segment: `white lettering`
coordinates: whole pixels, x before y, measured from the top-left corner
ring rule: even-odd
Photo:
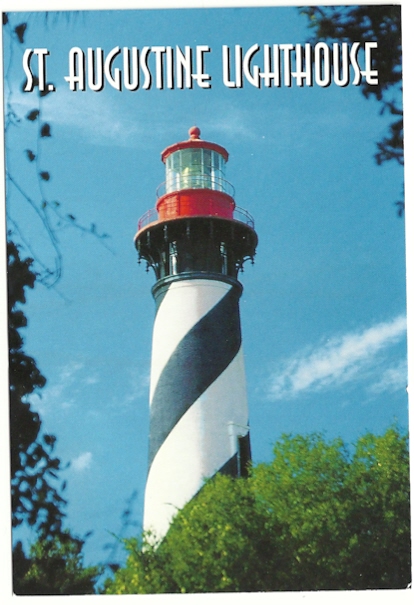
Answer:
[[[70,49],[69,56],[69,76],[65,76],[64,78],[69,84],[70,90],[74,91],[78,90],[78,84],[79,86],[79,90],[84,91],[85,89],[85,57],[83,51],[78,47],[74,47]]]

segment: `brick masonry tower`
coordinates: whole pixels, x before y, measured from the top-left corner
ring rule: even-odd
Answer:
[[[225,167],[229,153],[220,145],[200,139],[200,129],[193,127],[189,131],[190,139],[169,146],[160,155],[166,167],[166,181],[159,187],[157,207],[150,210],[140,219],[135,240],[139,260],[143,259],[154,270],[157,281],[152,289],[156,310],[153,335],[150,389],[150,419],[149,462],[144,505],[144,529],[153,531],[159,540],[165,535],[174,514],[198,492],[206,479],[220,472],[236,476],[245,474],[250,455],[250,444],[246,387],[240,328],[239,303],[242,287],[237,277],[246,259],[253,261],[258,240],[251,215],[235,205],[233,188],[225,179]]]

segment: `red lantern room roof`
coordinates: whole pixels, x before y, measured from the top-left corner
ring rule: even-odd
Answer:
[[[229,155],[226,149],[218,144],[202,140],[200,137],[201,132],[199,128],[194,126],[189,129],[189,134],[190,138],[186,141],[179,142],[169,146],[161,154],[161,158],[164,163],[167,157],[176,151],[188,148],[200,148],[209,149],[219,153],[224,159],[227,162]]]

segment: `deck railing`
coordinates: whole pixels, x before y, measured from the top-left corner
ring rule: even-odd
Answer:
[[[241,222],[254,229],[254,220],[248,211],[240,207],[236,206],[233,211],[233,220]],[[138,231],[142,230],[142,229],[150,224],[158,221],[159,217],[156,208],[151,208],[144,213],[140,218],[138,224]],[[177,208],[177,203],[174,199],[171,202],[171,207]],[[168,199],[163,206],[164,212],[168,205]],[[211,214],[210,213],[202,216],[215,216],[217,215]],[[183,218],[180,215],[179,218]]]

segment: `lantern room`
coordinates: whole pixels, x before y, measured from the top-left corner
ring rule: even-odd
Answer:
[[[200,139],[200,129],[193,126],[189,131],[189,139],[169,146],[162,152],[161,157],[166,169],[166,180],[158,189],[156,207],[149,210],[140,218],[135,239],[139,260],[146,260],[147,268],[152,267],[157,279],[170,278],[179,275],[213,275],[223,280],[234,280],[246,259],[253,259],[257,243],[257,235],[254,229],[254,222],[249,213],[235,205],[233,187],[224,179],[228,152],[220,145]]]
[[[169,147],[162,153],[162,158],[166,166],[166,193],[184,189],[208,189],[229,192],[229,184],[225,181],[225,165],[228,158],[228,154],[225,149],[220,146],[200,140],[200,131],[196,126],[189,130],[190,137],[189,141]],[[197,146],[193,146],[195,142]]]
[[[159,198],[156,207],[161,221],[186,216],[218,216],[224,218],[232,218],[235,205],[233,188],[225,179],[225,167],[228,157],[228,152],[221,146],[211,142],[200,140],[200,128],[192,127],[189,131],[190,136],[188,140],[171,145],[162,152],[161,156],[166,168],[166,180],[158,189]]]

